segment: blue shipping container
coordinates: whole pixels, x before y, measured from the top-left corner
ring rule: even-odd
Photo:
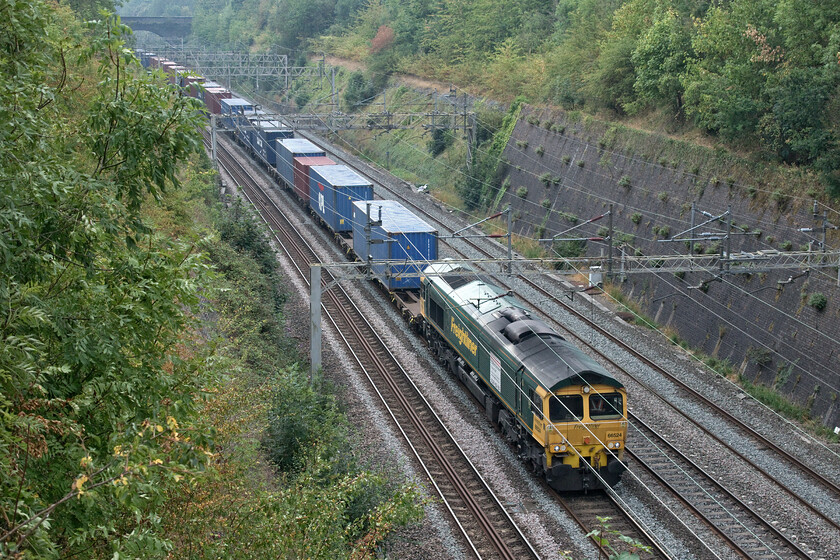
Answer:
[[[267,162],[269,166],[276,167],[276,140],[293,138],[294,134],[292,130],[284,127],[279,121],[263,120],[255,123],[255,133],[252,142],[252,147],[261,159]]]
[[[396,201],[392,200],[367,200],[353,202],[353,248],[358,257],[365,262],[369,255],[373,261],[372,272],[389,290],[408,289],[420,289],[420,276],[402,277],[407,273],[418,274],[430,262],[438,259],[438,231]],[[370,233],[371,244],[369,246],[365,230],[368,220],[368,206],[370,222],[375,222],[381,219],[382,224],[372,226]],[[404,261],[400,264],[375,264],[375,261]]]
[[[230,129],[236,129],[238,124],[238,116],[254,112],[255,108],[251,102],[240,98],[233,97],[220,100],[220,112],[222,116],[222,125]]]
[[[327,165],[325,166],[311,166],[310,171],[309,205],[326,223],[329,228],[336,232],[352,231],[353,207],[352,202],[359,200],[373,200],[373,186],[370,180],[360,175],[345,165]]]
[[[277,171],[286,183],[289,189],[293,189],[294,185],[294,157],[319,156],[325,156],[326,154],[324,150],[306,139],[293,138],[280,140],[276,141],[277,155],[276,163]]]

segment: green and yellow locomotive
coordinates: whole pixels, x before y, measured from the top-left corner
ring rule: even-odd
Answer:
[[[509,294],[464,266],[446,263],[426,267],[422,281],[421,296],[424,335],[434,353],[464,384],[485,408],[487,416],[517,448],[520,456],[535,472],[543,474],[550,485],[558,491],[587,490],[616,484],[625,468],[623,457],[627,427],[626,394],[622,384],[590,357],[568,342],[544,322],[535,318]]]

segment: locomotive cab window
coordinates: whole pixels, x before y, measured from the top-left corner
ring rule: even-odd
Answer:
[[[582,396],[576,395],[563,395],[559,396],[555,395],[550,399],[549,412],[551,422],[562,422],[582,419],[583,415],[583,400]]]
[[[543,415],[542,410],[542,401],[533,389],[529,389],[528,393],[531,406],[531,411],[535,418],[542,419]]]
[[[444,322],[444,310],[433,298],[429,298],[430,317],[439,327],[443,328]]]
[[[603,393],[590,395],[589,400],[589,417],[594,420],[611,419],[617,419],[622,417],[623,413],[623,396],[619,393]]]

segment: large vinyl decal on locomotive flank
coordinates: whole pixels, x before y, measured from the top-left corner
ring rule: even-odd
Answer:
[[[477,352],[477,344],[473,341],[471,339],[468,332],[457,324],[455,318],[451,317],[450,330],[458,341],[461,346],[468,350],[471,354],[475,356]]]

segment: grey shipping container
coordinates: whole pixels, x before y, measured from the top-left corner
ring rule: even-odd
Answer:
[[[287,187],[292,189],[294,185],[294,164],[293,160],[295,157],[314,156],[325,156],[326,154],[324,150],[308,140],[299,138],[285,139],[276,141],[277,153],[276,167],[279,174],[286,183]]]
[[[396,201],[392,200],[367,200],[353,202],[353,248],[358,257],[364,262],[370,257],[373,261],[372,274],[390,290],[409,289],[419,289],[421,284],[419,275],[411,277],[406,273],[419,274],[428,263],[438,259],[438,231]],[[371,226],[369,245],[365,229],[369,218],[372,223],[381,220],[381,224]],[[398,264],[376,264],[376,261],[403,261]]]
[[[310,166],[310,186],[309,190],[310,198],[309,205],[324,221],[330,229],[336,232],[352,232],[353,202],[359,200],[373,200],[373,186],[370,180],[360,175],[345,165]]]

